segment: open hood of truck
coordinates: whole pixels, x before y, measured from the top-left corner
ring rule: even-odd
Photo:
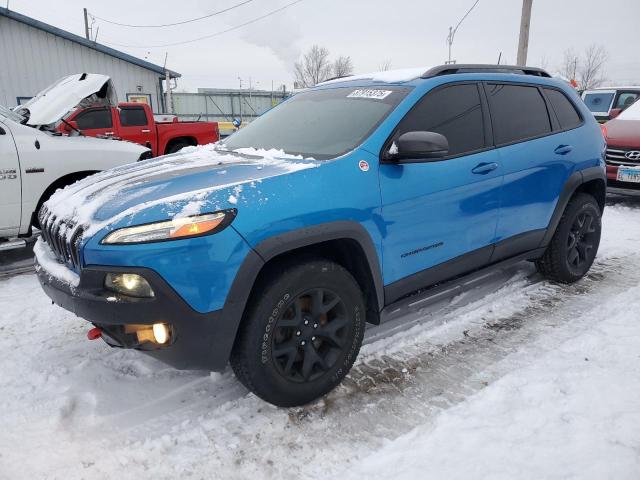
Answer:
[[[117,97],[109,76],[98,74],[82,73],[64,77],[40,92],[26,103],[15,108],[15,112],[28,119],[26,123],[33,126],[38,125],[49,125],[57,122],[77,107],[84,107],[94,105],[117,106]]]

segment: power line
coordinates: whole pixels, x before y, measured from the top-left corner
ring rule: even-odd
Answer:
[[[101,17],[91,14],[92,17],[107,23],[124,27],[143,28],[158,28],[182,25],[190,23],[212,17],[221,14],[239,7],[251,2],[255,0],[246,0],[242,2],[221,10],[199,17],[191,19],[173,23],[153,25],[140,25],[120,23],[115,21],[105,19]]]
[[[127,45],[104,41],[104,43],[110,45],[128,48],[160,48],[181,45],[195,42],[215,37],[238,29],[251,24],[275,14],[303,1],[304,0],[296,0],[292,2],[261,16],[236,26],[208,35],[184,41],[163,44],[151,45]]]

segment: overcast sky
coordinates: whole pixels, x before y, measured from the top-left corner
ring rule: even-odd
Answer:
[[[120,27],[97,20],[93,31],[99,27],[98,41],[162,66],[167,51],[169,68],[183,74],[178,84],[181,89],[194,90],[200,87],[239,87],[239,76],[245,89],[252,81],[253,88],[265,89],[293,82],[293,62],[314,43],[328,48],[332,56],[351,55],[356,72],[375,71],[385,60],[396,68],[442,64],[447,55],[446,37],[450,25],[455,25],[475,1],[468,0],[305,0],[269,17],[234,31],[185,45],[165,47],[138,47],[179,42],[219,32],[252,20],[289,3],[294,0],[254,0],[231,11],[187,25],[165,28],[130,28]],[[640,0],[533,0],[533,9],[528,64],[556,70],[567,47],[579,51],[593,43],[603,44],[609,55],[605,74],[612,84],[640,83],[640,56],[637,50],[639,43]],[[96,16],[122,23],[143,24],[164,24],[202,16],[237,4],[246,0],[161,0],[149,1],[113,0],[108,1],[70,0],[55,2],[48,0],[9,0],[11,9],[80,35],[84,34],[82,7],[86,7]],[[460,63],[495,63],[502,51],[502,63],[515,63],[522,0],[481,0],[460,28],[453,44],[453,57]],[[112,44],[133,45],[137,47],[121,47]]]

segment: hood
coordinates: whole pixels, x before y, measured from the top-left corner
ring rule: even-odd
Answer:
[[[201,147],[187,147],[179,153],[123,166],[96,174],[55,193],[45,205],[48,212],[57,219],[64,219],[65,223],[84,229],[83,237],[88,237],[105,227],[123,221],[139,223],[138,215],[144,218],[140,223],[196,214],[235,206],[238,196],[243,188],[257,188],[264,179],[318,166],[318,162],[304,160],[300,157],[289,156],[280,151],[243,149],[233,152],[217,150],[215,144]],[[68,230],[67,235],[72,236],[74,231]]]
[[[640,119],[624,119],[619,117],[604,124],[604,128],[606,131],[606,141],[609,146],[614,147],[640,148]]]
[[[76,107],[100,104],[110,106],[117,106],[117,97],[110,78],[106,75],[83,73],[64,77],[40,92],[26,103],[15,108],[14,111],[27,118],[27,125],[49,125],[57,122]]]

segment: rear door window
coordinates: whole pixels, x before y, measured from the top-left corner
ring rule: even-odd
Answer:
[[[132,108],[122,108],[120,111],[120,121],[122,126],[143,126],[147,125],[147,120],[144,108],[138,108],[134,107]]]
[[[537,87],[530,86],[503,84],[488,84],[488,94],[495,141],[497,145],[502,145],[521,141],[551,133],[551,124],[545,101]]]
[[[575,128],[581,125],[582,121],[581,117],[572,103],[566,96],[565,94],[557,90],[545,88],[544,91],[555,113],[562,130],[566,130]]]
[[[477,84],[460,84],[441,88],[429,93],[418,102],[399,124],[394,139],[409,131],[427,131],[434,132],[444,135],[449,143],[449,155],[460,155],[479,150],[485,147],[483,115],[480,97]]]
[[[82,112],[73,119],[81,130],[112,128],[112,117],[110,109],[93,109]]]

